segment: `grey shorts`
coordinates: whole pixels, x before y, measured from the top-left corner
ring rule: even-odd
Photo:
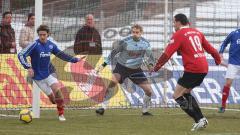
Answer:
[[[137,84],[139,84],[143,82],[148,81],[147,78],[142,77],[140,78],[130,78],[130,74],[131,75],[135,73],[141,73],[143,72],[141,68],[134,69],[128,68],[118,63],[117,62],[115,69],[114,68],[113,73],[117,73],[121,75],[121,78],[119,82],[121,85],[125,79],[128,78],[134,83]],[[141,75],[144,76],[144,74]]]

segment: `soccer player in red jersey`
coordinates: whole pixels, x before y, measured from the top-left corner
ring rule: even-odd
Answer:
[[[204,77],[208,74],[208,63],[205,55],[204,50],[211,55],[214,59],[216,64],[218,65],[222,62],[219,54],[217,50],[213,48],[205,38],[205,37],[201,32],[194,28],[190,28],[188,18],[183,14],[178,14],[174,16],[174,27],[176,32],[173,35],[169,43],[164,52],[160,57],[157,63],[154,68],[154,71],[158,71],[170,58],[174,52],[179,51],[181,54],[184,68],[184,72],[183,76],[179,79],[173,95],[173,97],[175,100],[186,113],[196,121],[193,125],[192,131],[200,129],[205,128],[208,123],[207,119],[203,115],[196,100],[190,93],[193,88],[200,85],[203,81]]]

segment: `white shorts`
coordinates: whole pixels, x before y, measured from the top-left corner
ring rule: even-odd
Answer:
[[[49,75],[48,77],[42,80],[34,80],[34,81],[38,86],[46,95],[50,95],[52,92],[51,85],[55,83],[58,83],[58,80],[54,77],[52,76],[54,75]]]
[[[240,66],[231,64],[228,64],[228,66],[225,78],[234,79],[238,76],[239,76],[240,72]]]

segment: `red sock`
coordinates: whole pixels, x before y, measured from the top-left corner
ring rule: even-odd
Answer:
[[[58,99],[55,100],[57,105],[58,115],[63,115],[64,113],[64,104],[63,99],[59,99],[57,100]]]
[[[226,102],[229,95],[230,87],[226,86],[224,86],[222,94],[222,107],[226,108]]]

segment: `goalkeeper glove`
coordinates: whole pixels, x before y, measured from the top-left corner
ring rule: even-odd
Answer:
[[[107,64],[105,61],[104,63],[97,67],[96,72],[97,73],[101,72],[104,68],[105,66],[106,68]]]

